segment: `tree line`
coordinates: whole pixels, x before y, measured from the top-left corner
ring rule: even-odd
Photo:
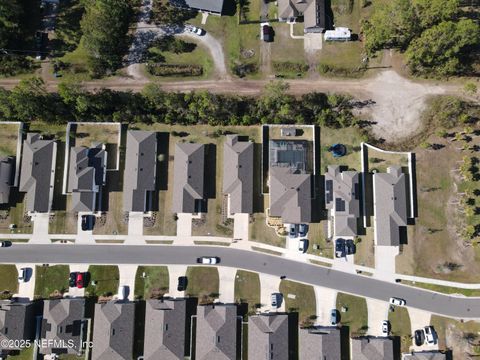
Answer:
[[[185,125],[206,124],[215,126],[226,125],[251,125],[265,123],[315,124],[335,128],[348,127],[362,124],[352,113],[355,103],[349,96],[314,92],[297,97],[288,94],[288,84],[283,82],[271,82],[265,88],[261,96],[256,97],[235,95],[215,94],[205,91],[199,91],[187,93],[166,92],[156,83],[149,84],[139,93],[102,89],[95,92],[88,92],[79,84],[61,83],[57,92],[47,92],[42,79],[38,78],[23,79],[13,90],[0,89],[0,118],[5,120],[24,121],[42,121],[50,123],[65,123],[69,121],[126,122],[181,124]]]

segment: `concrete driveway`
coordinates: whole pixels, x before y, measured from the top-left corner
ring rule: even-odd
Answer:
[[[32,300],[34,299],[35,282],[36,274],[36,268],[35,264],[21,263],[15,265],[19,274],[21,268],[28,268],[28,281],[19,283],[18,293],[13,296],[25,300],[29,299]]]
[[[79,289],[76,287],[70,287],[68,291],[68,296],[73,297],[84,297],[85,293],[85,288]],[[82,272],[84,273],[88,271],[89,265],[87,264],[74,264],[70,265],[70,272]]]
[[[395,259],[399,252],[398,247],[392,246],[375,246],[375,265],[376,271],[374,277],[384,280],[393,281],[395,277]]]
[[[134,300],[135,278],[138,266],[136,265],[120,265],[118,266],[119,270],[119,286],[127,286],[128,288],[128,299],[132,301]]]
[[[43,244],[51,243],[50,242],[48,234],[49,222],[49,213],[32,213],[33,231],[32,236],[29,243]]]
[[[259,276],[261,292],[260,301],[261,305],[260,311],[264,312],[265,311],[281,311],[279,312],[285,311],[285,300],[283,299],[280,307],[276,309],[271,307],[271,293],[280,293],[279,288],[281,280],[280,277],[261,273],[260,272]],[[283,294],[284,298],[288,294]]]
[[[408,307],[408,311],[410,319],[412,336],[413,336],[415,331],[423,328],[426,326],[430,325],[431,317],[431,313],[426,311]],[[438,350],[438,343],[434,345],[428,345],[416,346],[412,340],[412,344],[409,350],[415,351],[419,351]]]
[[[218,267],[219,279],[219,301],[225,303],[233,303],[235,300],[234,287],[235,289],[235,280],[237,269],[228,267]]]
[[[317,325],[330,326],[330,316],[331,310],[336,308],[336,303],[337,291],[333,289],[326,288],[317,286],[314,286],[314,289],[316,301],[316,313],[317,317],[316,322]]]
[[[177,224],[177,237],[190,237],[192,234],[192,214],[184,213],[178,213],[177,216],[178,217]]]
[[[368,335],[377,336],[383,336],[381,329],[382,321],[388,320],[388,315],[389,303],[382,301],[367,298],[366,301],[367,305],[368,317]]]
[[[237,213],[235,214],[234,215],[234,233],[233,238],[236,239],[248,240],[249,238],[249,230],[250,214]]]
[[[168,295],[172,296],[173,297],[181,297],[185,296],[185,292],[183,291],[178,291],[177,288],[178,282],[178,278],[186,275],[187,267],[186,265],[169,265],[168,267],[169,279],[169,290]]]

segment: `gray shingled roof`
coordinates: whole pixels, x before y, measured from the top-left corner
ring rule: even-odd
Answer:
[[[359,176],[357,172],[353,171],[340,171],[340,166],[328,166],[325,176],[325,207],[329,210],[333,216],[334,230],[334,236],[353,236],[357,235],[357,225],[360,214],[360,209],[359,198],[360,194],[359,183]]]
[[[351,338],[351,346],[352,360],[394,360],[395,358],[394,353],[393,340],[389,338],[383,337],[379,338],[371,337],[363,337],[359,338]]]
[[[98,197],[101,193],[101,189],[104,184],[104,177],[106,169],[106,151],[100,146],[90,148],[84,147],[75,147],[70,150],[69,172],[68,185],[68,192],[72,193],[72,198],[73,202],[72,207],[72,211],[96,211],[97,205],[102,200]]]
[[[218,14],[222,14],[225,0],[185,0],[185,2],[190,8],[198,10],[210,12]]]
[[[198,211],[196,204],[205,197],[204,189],[205,153],[205,145],[193,143],[177,143],[175,148],[174,171],[174,177],[173,200],[172,211],[175,213],[194,213]]]
[[[447,359],[447,355],[444,353],[436,351],[426,351],[424,352],[415,352],[411,354],[404,354],[403,356],[403,360],[443,360]]]
[[[340,329],[333,327],[316,327],[312,328],[299,330],[299,359],[320,360],[342,360],[341,345],[341,334]]]
[[[45,300],[44,302],[42,328],[41,333],[41,337],[48,340],[55,340],[60,341],[62,340],[66,343],[72,341],[75,345],[66,349],[69,354],[75,354],[81,351],[81,341],[85,341],[86,331],[86,327],[84,322],[85,310],[85,299],[76,298],[74,299],[67,299]],[[41,348],[40,352],[44,354],[57,353],[65,352],[65,349],[45,348]]]
[[[51,185],[55,172],[55,162],[56,144],[54,140],[40,140],[40,134],[32,133],[28,133],[23,145],[23,149],[20,178],[19,191],[26,192],[26,211],[49,212],[51,208],[51,195],[53,188]]]
[[[401,167],[396,166],[392,166],[387,169],[387,173],[377,173],[373,175],[374,205],[374,227],[376,244],[386,246],[398,246],[400,243],[400,227],[407,226],[407,205],[406,182],[405,176],[401,171]]]
[[[30,302],[28,303],[21,303],[6,301],[0,301],[0,340],[33,340],[36,321],[34,315],[34,304]],[[14,347],[7,348],[10,350],[19,349]]]
[[[288,314],[267,313],[269,314],[264,314],[249,316],[248,325],[248,360],[263,360],[268,359],[285,360],[289,360],[289,331]]]
[[[196,342],[196,360],[236,360],[237,356],[237,336],[238,326],[237,309],[236,305],[228,304],[216,304],[212,305],[201,305],[197,307]]]
[[[10,189],[13,183],[14,161],[12,157],[0,157],[0,204],[7,204],[9,201]]]
[[[150,300],[146,301],[145,327],[144,346],[144,356],[145,360],[169,360],[184,359],[185,353],[186,309],[186,299],[165,299],[163,300]]]
[[[131,302],[120,302],[110,301],[110,302],[95,305],[95,314],[93,334],[93,343],[92,360],[130,360],[133,356],[134,330],[135,316],[135,303]]]
[[[291,168],[281,167],[270,167],[270,216],[281,217],[284,223],[294,223],[292,224],[309,223],[311,220],[311,175],[303,173],[294,173]]]
[[[238,135],[228,135],[224,145],[223,188],[223,193],[229,195],[229,210],[231,214],[240,213],[247,213],[251,214],[253,211],[253,174],[254,146],[253,142],[243,141],[239,141]]]
[[[326,13],[325,0],[278,0],[278,18],[283,21],[286,21],[290,18],[295,18],[303,15],[304,19],[304,27],[307,33],[312,29],[317,29],[316,32],[324,30],[326,26]]]
[[[127,212],[145,212],[151,210],[147,201],[149,198],[149,192],[154,192],[156,188],[157,143],[157,136],[156,132],[151,131],[129,130],[127,134],[126,157],[124,175],[124,180],[123,209]]]

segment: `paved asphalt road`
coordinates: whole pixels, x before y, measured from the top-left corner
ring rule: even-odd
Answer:
[[[0,249],[0,263],[53,263],[128,264],[148,265],[173,264],[196,264],[197,256],[218,256],[221,260],[220,265],[237,268],[279,276],[284,275],[289,279],[334,289],[361,296],[387,301],[393,296],[405,299],[408,306],[432,312],[441,315],[459,318],[480,318],[480,298],[464,298],[439,294],[399,284],[380,281],[367,276],[346,273],[319,266],[299,262],[261,253],[220,247],[184,246],[141,246],[97,245],[65,245],[59,244],[43,245],[15,244],[11,247]]]

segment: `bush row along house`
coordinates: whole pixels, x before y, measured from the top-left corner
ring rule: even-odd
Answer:
[[[72,298],[20,303],[5,301],[0,302],[0,340],[34,340],[37,321],[40,325],[39,338],[49,340],[39,351],[43,354],[62,354],[81,355],[86,351],[82,347],[85,341],[93,341],[91,360],[129,360],[142,354],[145,360],[165,360],[184,359],[187,355],[199,360],[229,359],[233,360],[242,359],[242,351],[246,351],[249,360],[263,360],[267,359],[286,360],[298,358],[312,360],[340,360],[350,358],[354,360],[392,360],[400,358],[398,339],[385,337],[368,337],[352,338],[350,345],[345,332],[336,327],[323,327],[299,328],[294,313],[264,313],[249,316],[247,324],[243,322],[237,304],[217,304],[197,305],[193,299],[171,298],[146,300],[144,320],[139,318],[141,303],[113,301],[95,304],[93,316],[87,312],[86,299]],[[433,360],[447,359],[447,354],[439,352],[424,352],[404,355],[404,359]],[[139,323],[144,327],[141,340],[143,351],[135,348],[135,343],[139,341],[139,334],[135,333]],[[20,349],[0,349],[0,354],[14,353]],[[94,321],[91,339],[87,339],[90,322]],[[248,334],[242,342],[243,326],[248,327]],[[247,343],[247,349],[242,349],[242,343]]]

